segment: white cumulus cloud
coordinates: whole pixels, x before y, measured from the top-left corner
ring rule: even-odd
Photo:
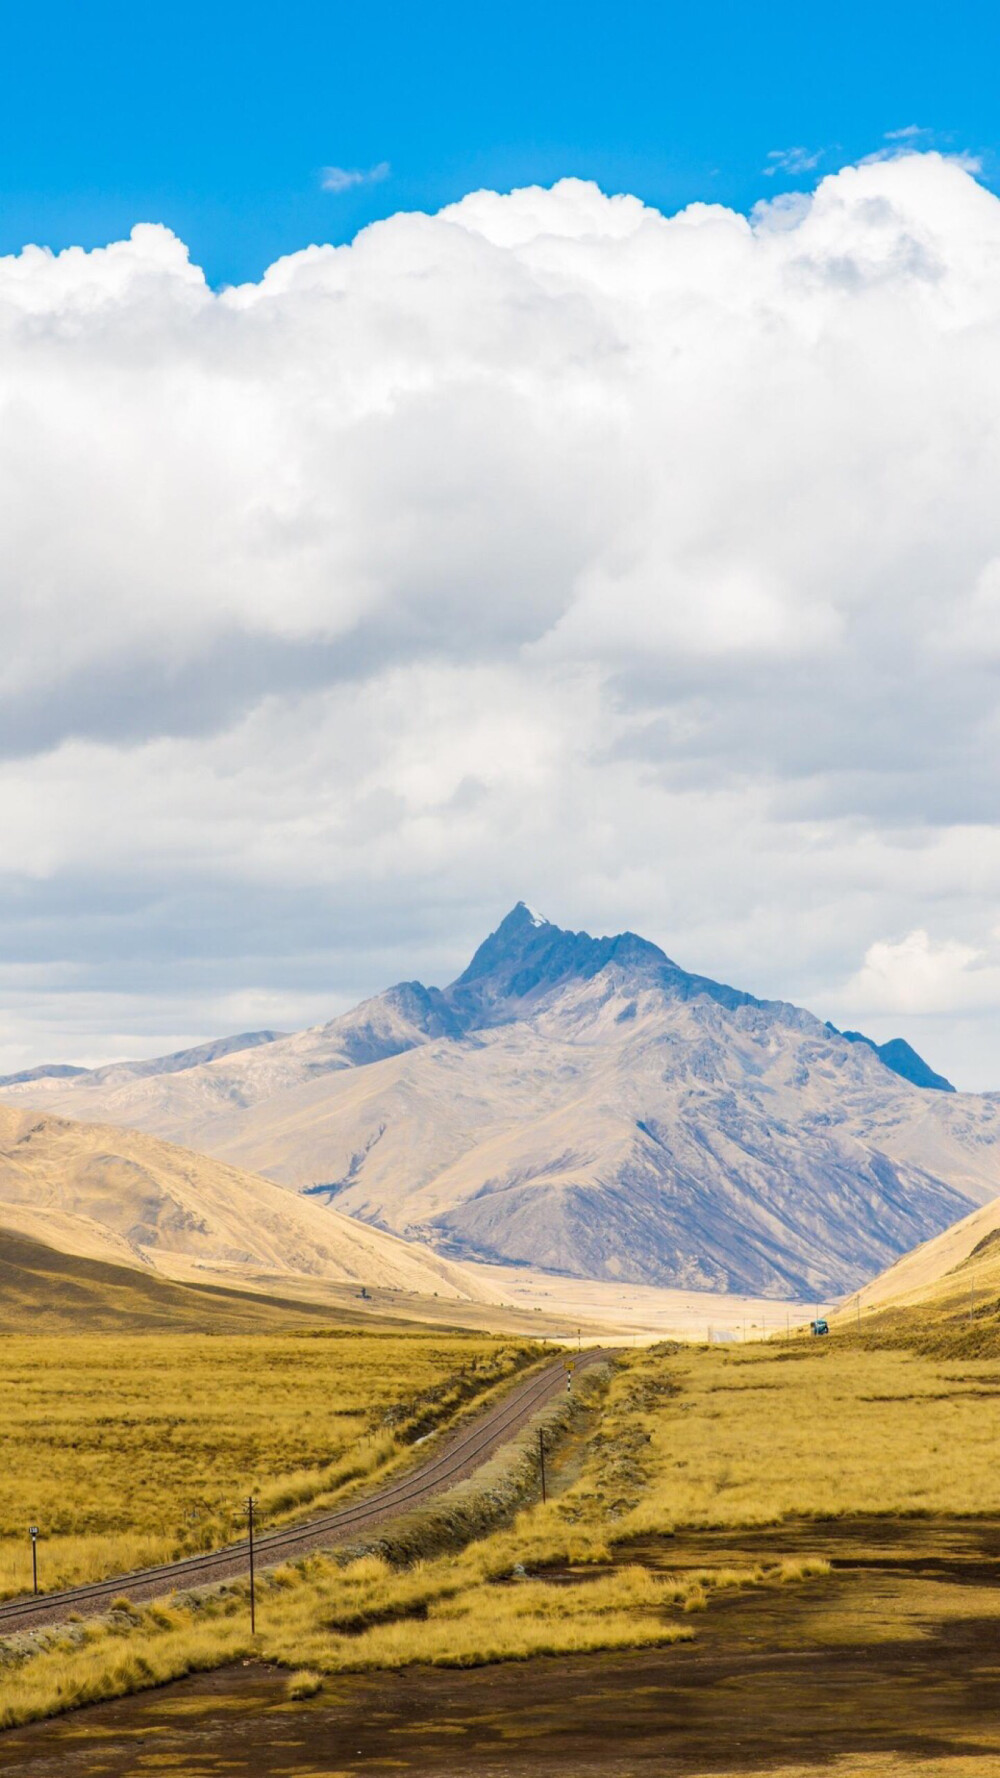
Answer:
[[[909,152],[843,171],[747,217],[703,204],[670,216],[577,180],[505,194],[478,192],[434,215],[399,214],[364,230],[349,247],[311,247],[275,263],[258,282],[216,293],[169,230],[144,224],[104,251],[25,252],[0,261],[0,816],[6,841],[0,893],[6,960],[30,966],[8,989],[0,1066],[147,1038],[224,1029],[236,995],[311,1017],[400,975],[444,976],[505,905],[522,894],[570,923],[643,929],[690,965],[830,1011],[855,968],[901,1018],[934,1001],[940,1044],[928,1060],[971,1085],[1000,1084],[1000,1038],[957,1023],[1000,896],[997,678],[1000,536],[1000,202],[956,161]],[[916,946],[882,953],[886,932],[948,932],[958,952]]]
[[[915,929],[900,939],[875,941],[867,950],[862,967],[848,985],[843,999],[869,1013],[921,1014],[949,1012],[978,999],[988,1004],[996,1004],[998,981],[997,970],[975,970],[984,953],[971,946],[952,939],[934,941],[925,929]]]

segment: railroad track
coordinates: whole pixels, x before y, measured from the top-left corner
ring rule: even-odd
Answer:
[[[342,1542],[357,1531],[372,1527],[426,1501],[470,1475],[566,1385],[565,1358],[560,1358],[516,1384],[503,1400],[464,1429],[442,1440],[436,1452],[405,1476],[349,1505],[298,1524],[254,1535],[254,1553],[261,1568]],[[95,1613],[123,1592],[137,1604],[165,1594],[235,1578],[246,1572],[250,1552],[247,1538],[222,1548],[61,1592],[22,1597],[0,1605],[0,1634],[60,1622],[72,1613]],[[592,1348],[574,1357],[574,1376],[612,1355],[605,1348]]]

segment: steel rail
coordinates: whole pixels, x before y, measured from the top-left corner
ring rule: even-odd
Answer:
[[[428,1498],[503,1442],[504,1433],[518,1428],[551,1393],[564,1372],[565,1360],[559,1360],[529,1379],[416,1470],[363,1499],[301,1523],[255,1536],[255,1549],[265,1561],[284,1553],[292,1554],[305,1542],[320,1548],[323,1539]],[[209,1584],[217,1570],[230,1569],[250,1552],[247,1538],[220,1548],[58,1592],[23,1596],[0,1605],[0,1625],[17,1618],[30,1628],[31,1622],[114,1597],[127,1588],[172,1591],[189,1576],[192,1585]],[[611,1355],[604,1349],[591,1349],[574,1359],[577,1371]]]

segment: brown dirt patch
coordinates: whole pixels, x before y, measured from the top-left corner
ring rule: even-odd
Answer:
[[[331,1680],[315,1698],[289,1704],[283,1673],[251,1666],[218,1672],[0,1737],[2,1778],[122,1778],[171,1770],[193,1778],[330,1778],[337,1774],[406,1773],[411,1778],[646,1778],[722,1778],[722,1774],[835,1774],[840,1778],[935,1774],[991,1778],[1000,1771],[1000,1529],[995,1521],[867,1521],[795,1524],[766,1530],[647,1541],[622,1553],[658,1567],[680,1568],[811,1553],[826,1554],[835,1564],[829,1579],[721,1600],[697,1618],[694,1645],[494,1666],[468,1671],[420,1669]]]

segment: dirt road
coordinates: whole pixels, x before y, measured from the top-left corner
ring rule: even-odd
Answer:
[[[519,1431],[538,1410],[567,1390],[566,1356],[562,1356],[518,1382],[499,1403],[457,1432],[437,1438],[435,1451],[402,1478],[336,1511],[255,1537],[255,1557],[261,1568],[341,1543],[427,1501],[471,1475]],[[59,1593],[17,1599],[0,1606],[0,1635],[61,1621],[71,1613],[98,1613],[124,1592],[133,1603],[241,1576],[247,1572],[249,1548],[245,1539],[225,1548]],[[604,1348],[591,1348],[573,1356],[574,1377],[611,1356]]]

